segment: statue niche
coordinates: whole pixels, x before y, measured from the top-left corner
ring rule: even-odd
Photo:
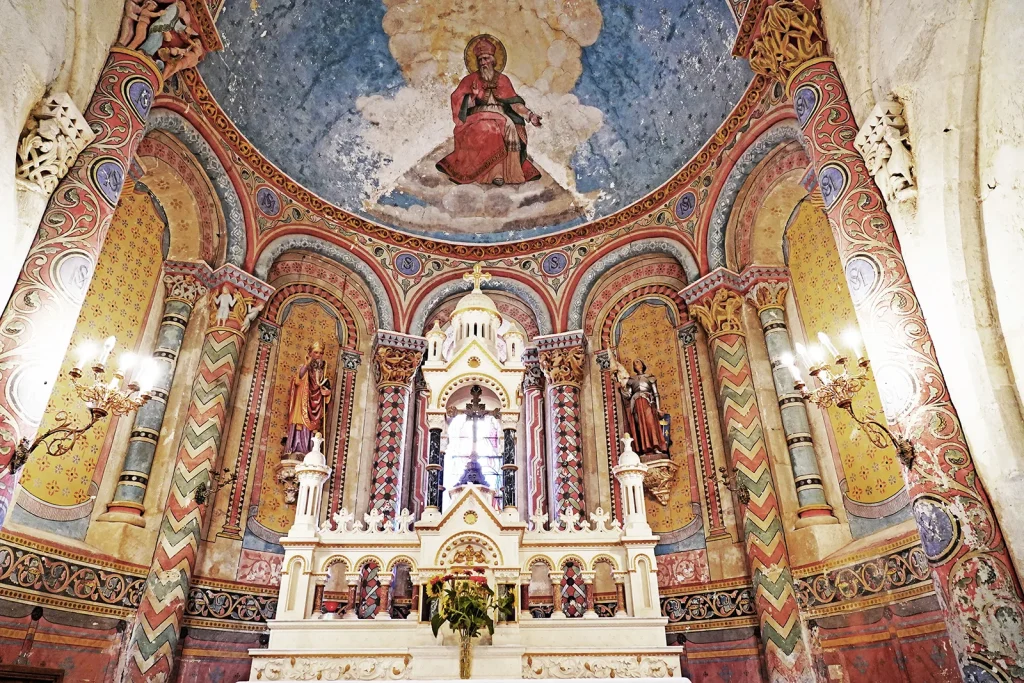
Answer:
[[[634,449],[648,467],[644,477],[644,485],[647,493],[651,495],[663,506],[667,505],[679,465],[670,459],[671,433],[671,415],[662,412],[656,377],[648,372],[646,364],[640,358],[632,361],[632,374],[617,360],[612,351],[611,357],[615,365],[615,374],[621,400],[622,410],[623,432],[634,438]]]
[[[332,397],[332,386],[327,374],[323,343],[317,340],[308,347],[305,362],[296,371],[289,388],[287,432],[283,440],[283,453],[277,476],[278,480],[284,487],[286,504],[295,504],[298,489],[294,468],[310,450],[314,435],[324,433],[326,408]]]

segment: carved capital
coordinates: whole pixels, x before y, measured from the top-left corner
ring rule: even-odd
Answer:
[[[534,362],[527,365],[523,380],[523,385],[525,389],[529,389],[542,390],[544,383],[544,374],[540,367],[539,362]]]
[[[379,386],[395,385],[400,386],[409,386],[419,366],[423,356],[422,349],[402,348],[379,345],[374,352],[374,371]]]
[[[342,350],[342,367],[347,371],[356,371],[361,363],[362,356],[359,352],[350,350]]]
[[[273,344],[278,338],[280,328],[275,324],[264,321],[260,321],[258,326],[259,340],[260,344]]]
[[[195,273],[185,272],[174,272],[166,268],[163,278],[165,289],[165,301],[174,300],[183,302],[193,307],[197,299],[207,291],[206,287]]]
[[[902,103],[891,96],[877,103],[861,127],[854,141],[854,146],[864,159],[870,173],[889,204],[912,200],[917,196],[915,163],[908,139],[907,124]]]
[[[126,0],[120,31],[116,44],[121,47],[142,52],[158,62],[165,80],[179,71],[197,66],[206,53],[222,49],[222,43],[214,25],[213,17],[205,3],[194,0]]]
[[[746,295],[747,300],[754,306],[758,313],[769,308],[784,308],[785,298],[789,288],[789,283],[785,280],[768,280],[755,283],[748,291]]]
[[[47,195],[52,193],[61,179],[65,176],[83,149],[95,139],[95,134],[89,126],[84,116],[66,92],[48,94],[34,109],[23,131],[18,145],[16,177]]]
[[[586,354],[582,346],[576,346],[568,348],[557,348],[539,351],[539,363],[549,383],[554,386],[567,385],[581,386],[584,372]]]
[[[826,46],[817,15],[798,0],[781,0],[770,5],[765,11],[759,26],[759,34],[755,39],[749,55],[750,66],[753,71],[786,84],[792,74],[803,64],[813,59],[825,56]]]
[[[696,344],[697,323],[694,321],[690,321],[678,328],[677,333],[680,342],[685,348]]]
[[[689,304],[689,311],[699,322],[710,338],[729,333],[742,334],[742,322],[741,318],[742,300],[732,289],[720,288],[705,295],[696,301]]]
[[[225,265],[207,277],[205,283],[210,292],[208,299],[209,313],[209,327],[214,328],[225,328],[244,334],[260,315],[273,292],[274,288],[233,265]]]

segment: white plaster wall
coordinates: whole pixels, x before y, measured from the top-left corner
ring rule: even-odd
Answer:
[[[843,0],[821,0],[827,35],[859,122],[863,120],[876,101],[893,92],[904,101],[918,176],[919,196],[915,205],[891,208],[907,265],[936,347],[939,360],[984,483],[990,493],[1019,572],[1024,570],[1024,506],[1012,504],[1024,479],[1024,427],[1021,400],[1024,377],[1024,313],[1018,299],[1024,271],[1024,155],[1024,96],[1020,91],[1024,70],[1018,52],[1024,33],[1019,0],[876,0],[864,4]]]
[[[82,111],[86,108],[109,49],[118,32],[123,0],[0,0],[0,26],[3,39],[0,43],[0,157],[4,164],[0,176],[0,305],[5,306],[45,207],[47,197],[31,190],[19,190],[15,178],[17,143],[25,122],[34,107],[47,91],[67,91]]]

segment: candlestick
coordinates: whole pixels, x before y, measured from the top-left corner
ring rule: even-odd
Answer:
[[[837,349],[833,344],[827,334],[819,331],[817,336],[822,345],[827,349],[834,359],[838,359],[840,355]]]

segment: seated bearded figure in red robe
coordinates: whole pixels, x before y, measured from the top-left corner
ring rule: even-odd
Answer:
[[[479,68],[463,78],[451,97],[454,123],[455,150],[436,164],[436,168],[447,175],[453,182],[461,184],[478,183],[498,185],[519,184],[540,178],[540,173],[527,157],[527,143],[526,122],[539,127],[542,119],[526,107],[524,100],[517,94],[509,78],[498,70],[495,57],[496,45],[487,38],[479,38],[471,48]]]

